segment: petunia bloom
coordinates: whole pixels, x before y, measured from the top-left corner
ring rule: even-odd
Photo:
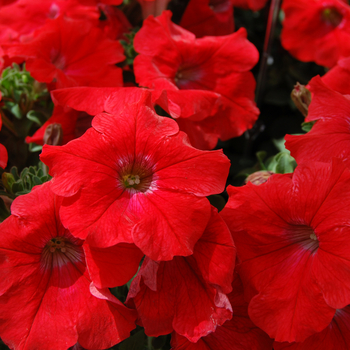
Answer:
[[[86,4],[81,4],[76,0],[18,0],[4,7],[1,7],[0,16],[0,44],[11,44],[21,42],[30,39],[34,31],[44,26],[47,22],[60,16],[63,16],[70,19],[81,19],[97,25],[100,14],[96,6],[89,6]]]
[[[334,350],[346,350],[349,348],[350,340],[350,306],[346,306],[345,308],[339,309],[336,311],[334,316],[330,324],[322,331],[311,336],[301,343],[282,343],[274,342],[274,350],[317,350],[321,349]]]
[[[230,232],[215,208],[212,207],[210,220],[203,234],[196,244],[192,255],[185,257],[174,257],[172,261],[156,262],[146,257],[139,272],[132,282],[126,303],[136,307],[141,323],[145,329],[145,333],[150,336],[157,336],[175,331],[192,341],[196,342],[199,338],[215,331],[216,327],[231,318],[232,309],[226,294],[230,292],[235,262],[235,249]]]
[[[266,183],[257,186],[250,183],[240,188],[229,187],[228,192],[230,197],[227,205],[221,213],[229,227],[236,245],[239,261],[238,270],[245,286],[245,296],[249,303],[248,314],[256,325],[280,342],[302,342],[308,337],[323,330],[331,322],[336,310],[347,306],[350,301],[350,243],[348,239],[350,228],[348,217],[350,206],[350,172],[339,159],[334,159],[333,163],[312,163],[308,165],[299,165],[293,174],[275,175],[271,176]]]
[[[194,245],[201,235],[209,219],[210,205],[206,196],[223,191],[230,161],[219,151],[200,151],[190,146],[185,134],[179,131],[176,123],[171,119],[157,116],[152,108],[151,97],[148,91],[140,91],[141,95],[136,93],[127,96],[125,101],[110,101],[115,107],[114,112],[107,106],[110,112],[97,115],[92,122],[92,127],[81,137],[61,147],[44,146],[41,158],[50,168],[50,174],[54,176],[53,191],[66,198],[61,209],[61,219],[76,237],[84,239],[89,235],[89,244],[98,247],[109,247],[119,243],[133,243],[153,260],[170,260],[175,255],[192,255]]]
[[[282,4],[282,9],[285,13],[285,17],[282,24],[281,41],[283,47],[299,60],[306,62],[312,61],[316,63],[330,68],[334,66],[339,59],[350,56],[350,9],[349,5],[340,0],[331,0],[327,1],[313,0],[284,0]]]
[[[246,350],[250,349],[259,350],[272,350],[272,346],[273,340],[264,332],[253,324],[248,315],[248,303],[244,300],[243,285],[237,273],[234,273],[234,279],[232,283],[232,292],[228,294],[228,297],[232,307],[232,318],[224,323],[223,325],[217,327],[215,331],[200,339],[195,343],[190,342],[188,339],[174,332],[172,336],[171,342],[173,350],[201,350],[224,349]]]
[[[59,124],[62,129],[63,138],[61,144],[65,144],[70,141],[80,136],[91,126],[91,122],[94,115],[104,112],[108,112],[113,113],[116,104],[121,106],[121,103],[130,103],[130,96],[140,96],[142,89],[134,87],[125,88],[119,87],[75,87],[71,88],[58,89],[51,92],[51,96],[55,106],[52,116],[31,136],[26,137],[26,142],[33,142],[42,145],[46,129],[53,124]],[[151,101],[155,104],[167,105],[166,99],[163,93],[156,101]]]
[[[308,83],[313,94],[306,121],[316,121],[311,130],[307,133],[303,135],[286,135],[286,147],[291,151],[291,155],[296,159],[297,163],[309,162],[312,161],[331,162],[333,157],[341,158],[350,167],[350,126],[349,122],[350,112],[350,102],[348,98],[329,88],[322,82],[320,77],[315,77]]]
[[[232,0],[190,0],[181,19],[180,26],[190,31],[195,34],[198,39],[205,36],[215,36],[232,34],[234,30],[233,9],[233,5]]]
[[[114,65],[124,60],[123,49],[121,45],[118,41],[113,41],[104,36],[103,32],[98,28],[93,27],[90,22],[65,19],[63,16],[49,22],[38,31],[30,42],[21,44],[10,48],[7,53],[12,56],[16,56],[23,57],[26,61],[26,68],[36,80],[49,84],[50,89],[60,88],[74,86],[122,86],[123,82],[122,77],[122,70]]]
[[[142,86],[156,90],[152,93],[158,95],[166,90],[169,106],[166,110],[176,119],[181,129],[188,134],[191,142],[195,147],[203,149],[214,149],[219,137],[223,141],[240,135],[245,131],[253,126],[259,112],[254,102],[255,79],[250,71],[258,60],[258,53],[256,49],[246,38],[247,34],[244,28],[230,35],[217,37],[206,37],[198,39],[190,32],[172,23],[170,19],[171,13],[167,11],[157,18],[151,16],[145,20],[141,29],[135,36],[134,43],[135,50],[140,54],[135,58],[134,65],[136,81]],[[153,32],[159,33],[155,41]]]
[[[57,197],[50,189],[52,183],[46,183],[40,186],[35,187],[30,194],[18,197],[11,205],[12,215],[1,224],[0,249],[0,262],[1,268],[0,295],[1,310],[0,321],[0,337],[11,348],[19,350],[30,349],[49,349],[64,350],[78,342],[86,349],[100,349],[109,347],[128,337],[135,324],[136,315],[134,311],[127,308],[106,289],[98,290],[92,285],[86,265],[81,240],[72,236],[59,220],[59,211],[62,199]]]

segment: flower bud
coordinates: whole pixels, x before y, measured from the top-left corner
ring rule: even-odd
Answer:
[[[308,114],[308,106],[310,105],[311,101],[311,94],[309,90],[303,85],[301,85],[298,81],[296,85],[295,85],[293,91],[292,89],[291,97],[294,103],[299,110],[304,116],[305,118]]]
[[[54,123],[49,125],[48,125],[45,131],[43,138],[43,143],[45,144],[57,146],[62,144],[63,134],[62,126],[60,124]]]
[[[274,174],[274,172],[270,171],[262,170],[264,171],[258,171],[256,172],[251,174],[246,178],[245,183],[246,185],[249,181],[250,182],[255,185],[260,185],[266,182],[270,176]]]

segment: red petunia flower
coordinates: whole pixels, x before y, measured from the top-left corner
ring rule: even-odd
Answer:
[[[195,245],[193,255],[185,257],[174,257],[172,261],[162,262],[156,262],[146,257],[140,270],[130,286],[127,302],[130,306],[134,305],[138,311],[140,322],[145,329],[145,333],[150,336],[157,336],[175,331],[180,334],[195,342],[201,337],[215,331],[216,327],[231,318],[232,312],[231,306],[225,294],[230,293],[235,261],[235,249],[230,232],[215,208],[212,207],[210,220],[202,236]]]
[[[174,332],[172,336],[171,344],[173,350],[205,350],[220,349],[249,350],[272,350],[272,346],[273,340],[269,338],[267,334],[253,324],[248,315],[248,304],[244,299],[242,283],[237,273],[234,273],[234,279],[232,285],[232,292],[227,295],[232,306],[233,312],[232,319],[226,321],[223,325],[216,328],[215,332],[211,333],[205,337],[201,338],[195,343],[190,342],[188,339]]]
[[[167,110],[173,117],[178,119],[180,129],[187,132],[194,147],[211,149],[215,147],[218,139],[226,140],[240,135],[249,128],[253,126],[259,112],[253,101],[254,97],[255,81],[253,75],[249,70],[258,62],[258,53],[256,49],[246,38],[246,32],[243,28],[231,35],[196,39],[193,34],[172,23],[170,19],[171,14],[169,11],[156,18],[150,17],[144,21],[142,29],[135,35],[134,46],[136,51],[141,53],[135,58],[134,65],[136,80],[139,84],[156,90],[153,94],[158,95],[165,90],[170,104]],[[159,33],[155,41],[153,32]]]
[[[300,342],[317,332],[321,332],[331,322],[336,310],[344,307],[350,303],[350,243],[348,239],[350,228],[348,217],[350,206],[350,172],[339,159],[335,159],[332,164],[316,163],[298,166],[293,174],[275,175],[271,176],[266,183],[257,186],[250,183],[240,188],[229,187],[228,192],[230,197],[227,205],[221,213],[229,227],[236,245],[239,261],[238,270],[245,286],[245,296],[250,302],[248,312],[253,322],[277,341]]]
[[[124,34],[131,31],[132,26],[125,15],[121,10],[114,6],[105,4],[99,4],[98,8],[101,10],[105,18],[99,21],[99,26],[108,37],[113,40],[125,40]]]
[[[233,7],[232,0],[191,0],[188,4],[184,13],[181,19],[180,26],[190,31],[195,34],[197,38],[208,36],[217,36],[228,35],[234,32]]]
[[[350,94],[350,88],[349,84],[350,74],[350,57],[339,60],[335,66],[331,69],[324,75],[323,75],[321,79],[325,85],[334,90],[342,94]]]
[[[128,309],[106,289],[98,291],[92,284],[86,267],[84,253],[81,240],[73,237],[68,230],[64,228],[59,218],[59,211],[62,200],[50,191],[51,183],[46,183],[41,186],[35,187],[30,194],[18,197],[11,205],[12,215],[1,224],[0,249],[1,278],[0,285],[0,301],[1,305],[0,326],[0,337],[11,348],[20,349],[49,349],[64,350],[78,342],[86,349],[98,349],[110,347],[128,337],[135,325],[136,313]]]
[[[105,113],[97,115],[93,120],[92,127],[81,137],[61,147],[44,146],[41,158],[50,168],[50,174],[54,176],[53,189],[57,194],[67,197],[61,210],[61,219],[76,237],[83,238],[90,237],[96,247],[108,247],[123,242],[136,244],[146,255],[155,260],[170,260],[175,255],[192,255],[194,245],[201,235],[209,219],[210,205],[205,196],[221,192],[224,188],[230,162],[220,151],[206,152],[197,150],[189,145],[186,135],[178,131],[176,123],[171,119],[157,116],[152,109],[151,98],[149,91],[143,91],[141,97],[137,94],[128,96],[126,100],[110,101],[115,107],[113,114]],[[93,176],[86,176],[90,172]]]
[[[123,82],[122,77],[122,70],[114,65],[124,60],[123,49],[120,43],[106,38],[101,30],[93,27],[89,22],[70,20],[60,17],[49,22],[37,32],[33,40],[28,43],[13,47],[8,50],[8,54],[12,56],[19,56],[26,59],[26,68],[37,81],[49,83],[51,89],[74,86],[122,86]]]
[[[45,133],[48,126],[52,124],[60,124],[63,134],[62,145],[80,136],[91,126],[91,122],[94,115],[104,112],[112,113],[117,108],[123,108],[123,104],[135,102],[135,96],[141,97],[142,89],[134,87],[127,88],[115,87],[114,88],[108,87],[75,87],[73,88],[58,89],[51,92],[51,96],[54,102],[55,106],[52,116],[35,132],[33,136],[29,136],[25,139],[27,143],[33,142],[42,145]],[[152,102],[157,103],[166,107],[167,102],[164,94],[158,97],[158,100]]]
[[[303,135],[286,135],[286,147],[291,151],[291,155],[295,158],[298,164],[300,163],[313,161],[330,162],[334,156],[340,158],[350,167],[350,126],[349,122],[350,112],[350,102],[348,98],[329,88],[321,81],[320,77],[315,77],[310,81],[309,86],[313,94],[306,121],[318,120],[309,132]]]
[[[283,47],[299,60],[306,62],[312,61],[324,66],[329,67],[334,66],[339,59],[350,56],[350,7],[341,0],[331,0],[327,1],[313,0],[284,0],[282,4],[282,8],[285,14],[281,36],[281,40]]]
[[[274,342],[274,350],[282,350],[286,349],[291,350],[318,350],[322,349],[333,350],[346,350],[349,348],[350,340],[350,306],[346,306],[345,308],[336,310],[336,311],[331,323],[322,332],[314,334],[301,343],[282,343]]]
[[[47,22],[60,16],[64,16],[71,19],[81,19],[85,21],[88,21],[97,25],[100,14],[96,6],[87,6],[87,4],[81,4],[76,0],[18,0],[7,6],[1,8],[0,15],[0,40],[1,44],[24,41],[29,39],[34,31],[40,28]]]
[[[124,88],[118,87],[110,88],[106,87],[102,88],[94,87],[75,87],[55,90],[51,92],[51,96],[54,102],[55,106],[52,116],[45,122],[43,126],[36,131],[34,135],[26,138],[27,143],[33,142],[42,145],[46,129],[50,124],[60,124],[62,129],[63,135],[62,145],[80,136],[91,126],[91,122],[94,115],[104,112],[114,113],[115,108],[123,108],[124,103],[133,103],[141,96],[143,89],[134,87]],[[165,94],[160,94],[155,101],[152,101],[152,105],[158,104],[164,106],[168,106]]]

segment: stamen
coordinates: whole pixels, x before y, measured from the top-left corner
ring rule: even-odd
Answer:
[[[42,267],[46,269],[50,269],[56,267],[58,267],[74,262],[82,261],[84,257],[82,248],[79,244],[75,244],[70,240],[66,237],[61,236],[61,237],[52,238],[52,239],[48,241],[42,252],[41,261]]]
[[[313,230],[313,228],[307,225],[291,225],[289,229],[287,230],[289,238],[292,242],[298,244],[304,248],[306,250],[308,250],[314,253],[316,252],[319,246],[319,241],[317,237],[317,236]]]
[[[310,239],[315,240],[316,242],[317,238],[317,237],[315,233],[311,233],[313,234],[310,234]]]

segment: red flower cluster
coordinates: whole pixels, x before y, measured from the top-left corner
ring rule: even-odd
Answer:
[[[121,0],[71,0],[1,1],[0,25],[3,29],[0,39],[1,65],[11,60],[24,61],[27,69],[36,80],[47,84],[55,106],[52,116],[26,141],[44,144],[40,159],[49,170],[52,180],[13,200],[10,216],[0,224],[0,337],[11,349],[105,349],[126,339],[138,324],[150,338],[172,333],[172,350],[205,350],[216,349],[263,350],[349,349],[350,344],[350,250],[348,213],[350,209],[349,116],[350,105],[348,84],[350,47],[348,43],[350,10],[348,5],[340,0],[284,1],[283,46],[300,60],[311,61],[333,68],[322,78],[316,77],[308,84],[313,99],[307,109],[306,122],[315,122],[309,134],[286,136],[286,146],[299,164],[293,174],[267,174],[263,180],[237,187],[228,186],[228,202],[220,214],[207,197],[224,191],[231,163],[221,150],[212,150],[219,141],[239,136],[254,125],[259,113],[254,101],[255,79],[250,71],[258,61],[258,51],[248,40],[244,27],[234,33],[233,6],[259,10],[267,1],[218,0],[190,1],[178,26],[172,23],[170,10],[153,17],[168,1],[141,1],[144,15],[150,11],[140,30],[123,42],[125,50],[117,39],[129,24],[120,9],[126,6]],[[47,141],[47,132],[56,127],[60,130],[55,145]],[[0,168],[6,168],[7,150],[0,143]],[[129,288],[123,303],[115,296],[126,284]],[[124,75],[134,73],[136,82],[123,80]],[[10,21],[13,10],[19,15],[15,21]]]
[[[121,69],[114,66],[115,63],[123,61],[124,57],[120,43],[106,38],[100,29],[92,27],[91,23],[83,21],[66,20],[63,16],[49,22],[35,34],[30,42],[22,44],[18,46],[13,46],[6,52],[12,56],[23,57],[26,61],[26,66],[28,70],[35,79],[41,82],[52,83],[49,85],[51,89],[75,86],[122,86],[122,73]],[[71,35],[72,31],[78,34],[72,38]],[[97,68],[95,62],[100,62]],[[79,46],[79,50],[75,49]]]
[[[203,149],[211,149],[215,147],[218,139],[225,140],[241,135],[245,131],[253,126],[259,112],[253,101],[255,85],[255,81],[250,70],[258,62],[258,53],[256,49],[246,38],[246,31],[242,29],[231,35],[219,37],[206,37],[198,39],[191,33],[170,22],[171,12],[166,12],[157,18],[149,17],[135,37],[134,43],[136,51],[140,53],[136,58],[134,64],[136,80],[140,85],[154,89],[154,95],[158,97],[165,90],[168,101],[166,105],[161,105],[172,117],[176,118],[181,130],[185,131],[195,147]],[[154,32],[159,33],[159,38],[156,42],[152,41]]]

